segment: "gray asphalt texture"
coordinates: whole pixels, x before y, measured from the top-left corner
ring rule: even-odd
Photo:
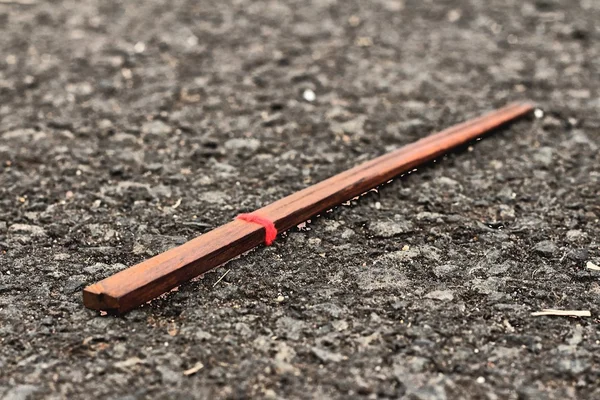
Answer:
[[[592,0],[426,1],[409,0],[337,1],[66,1],[0,1],[0,399],[61,398],[161,399],[216,398],[596,399],[600,397],[600,337],[597,332],[600,272],[585,268],[588,263],[600,265],[600,79],[600,2]],[[250,211],[380,154],[514,100],[534,99],[545,112],[521,121],[278,238],[274,246],[260,248],[122,317],[103,316],[82,307],[81,288],[231,220],[237,213]],[[532,317],[531,313],[545,308],[591,310],[592,317]]]

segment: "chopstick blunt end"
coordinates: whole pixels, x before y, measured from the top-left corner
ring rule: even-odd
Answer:
[[[119,312],[120,305],[118,299],[108,295],[103,290],[100,284],[96,283],[87,287],[83,291],[83,302],[85,306],[90,309],[101,311],[114,312]]]

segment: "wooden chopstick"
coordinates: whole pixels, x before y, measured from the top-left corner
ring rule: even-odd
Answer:
[[[476,139],[484,134],[532,111],[534,106],[528,103],[515,103],[475,119],[454,126],[362,164],[254,211],[259,215],[273,222],[278,232],[282,232],[359,195],[421,164],[431,161],[452,149]],[[113,275],[84,289],[83,300],[86,307],[115,313],[124,313],[217,266],[263,243],[265,227],[236,219],[186,243]]]

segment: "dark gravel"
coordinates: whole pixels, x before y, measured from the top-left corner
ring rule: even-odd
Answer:
[[[600,266],[600,115],[600,3],[594,0],[426,1],[408,0],[338,1],[68,1],[0,0],[0,397],[10,400],[32,398],[221,398],[600,399],[600,337],[597,332],[600,273],[585,268],[588,261]],[[101,316],[82,307],[82,287],[226,222],[232,218],[436,130],[518,99],[535,99],[545,111],[543,117],[520,121],[471,147],[447,157],[281,237],[273,247],[259,249],[123,317]],[[591,310],[592,318],[533,317],[529,314],[544,308]]]

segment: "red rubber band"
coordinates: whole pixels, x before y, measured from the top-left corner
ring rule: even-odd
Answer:
[[[249,213],[250,214],[240,214],[235,218],[237,219],[252,223],[258,224],[264,227],[265,231],[265,243],[268,247],[273,243],[278,233],[276,228],[273,222],[267,218],[259,216],[258,215]]]

